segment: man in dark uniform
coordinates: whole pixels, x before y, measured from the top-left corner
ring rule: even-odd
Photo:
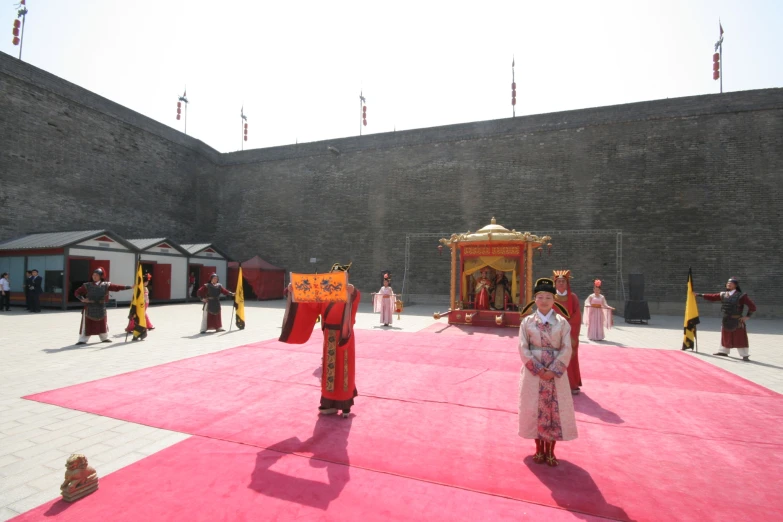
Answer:
[[[26,273],[23,286],[24,286],[25,299],[26,305],[26,309],[28,312],[32,311],[31,299],[31,295],[30,288],[32,285],[31,278],[32,280],[32,273],[28,270]]]
[[[736,348],[744,361],[749,361],[749,343],[745,324],[748,318],[756,311],[756,307],[752,300],[746,294],[742,292],[737,277],[731,277],[726,284],[726,291],[712,294],[695,294],[709,301],[720,301],[722,314],[721,347],[714,355],[728,357],[731,348]],[[743,315],[745,305],[748,309],[747,315]]]
[[[29,288],[30,293],[31,307],[30,311],[38,314],[41,310],[40,303],[40,296],[43,292],[42,285],[43,281],[36,268],[31,271],[30,285]]]

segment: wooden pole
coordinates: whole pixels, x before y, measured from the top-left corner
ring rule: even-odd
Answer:
[[[451,247],[451,281],[450,304],[450,309],[453,310],[456,308],[456,287],[457,255],[457,245],[452,243]]]

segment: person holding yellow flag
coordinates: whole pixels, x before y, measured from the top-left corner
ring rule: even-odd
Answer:
[[[126,329],[126,342],[127,340],[127,333],[133,332],[132,341],[139,341],[144,340],[147,336],[148,327],[152,327],[150,326],[146,312],[148,303],[148,290],[146,286],[150,280],[143,274],[141,264],[138,265],[132,301],[129,312],[129,319],[133,326],[130,330]]]
[[[726,284],[726,291],[718,293],[695,295],[709,301],[718,301],[722,303],[721,309],[722,315],[721,344],[717,352],[712,355],[727,357],[731,348],[736,348],[744,361],[749,361],[749,344],[746,327],[746,321],[756,310],[756,305],[740,288],[738,278],[730,277]],[[743,315],[745,305],[748,309],[747,315]]]
[[[224,331],[222,324],[221,305],[219,300],[221,295],[235,296],[219,283],[219,278],[215,272],[210,277],[208,282],[199,289],[197,294],[204,304],[203,308],[201,328],[200,334],[204,334],[211,329],[217,332]]]

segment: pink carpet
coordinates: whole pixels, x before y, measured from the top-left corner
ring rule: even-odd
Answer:
[[[48,516],[60,521],[146,522],[171,521],[207,521],[214,522],[314,520],[375,521],[426,520],[432,521],[471,522],[487,517],[492,520],[600,521],[604,519],[563,510],[362,469],[352,466],[296,456],[267,449],[199,437],[193,437],[100,480],[99,491],[71,505],[61,500],[51,502],[15,518],[14,522],[46,520]],[[325,436],[337,418],[318,420],[312,437]]]
[[[520,365],[514,330],[464,330],[438,325],[420,333],[357,331],[357,384],[360,392],[352,419],[318,419],[320,335],[307,345],[293,346],[267,341],[32,396],[26,398],[167,429],[309,457],[410,481],[409,487],[427,482],[509,499],[563,508],[574,512],[622,520],[731,520],[779,518],[783,497],[783,403],[780,395],[680,352],[588,345],[579,347],[584,393],[575,399],[580,439],[557,445],[561,466],[554,469],[531,463],[532,443],[516,436],[517,385]],[[178,467],[194,472],[186,451],[178,460]]]

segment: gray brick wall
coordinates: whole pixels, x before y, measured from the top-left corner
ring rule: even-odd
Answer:
[[[212,234],[218,205],[204,196],[207,192],[203,179],[215,178],[219,154],[202,143],[141,115],[0,52],[0,208],[0,238],[4,239],[38,231],[76,230],[108,227],[127,237],[171,236],[183,241],[200,240]]]
[[[240,260],[257,254],[292,271],[326,270],[332,262],[353,260],[352,280],[364,291],[375,291],[381,269],[393,270],[396,290],[401,290],[406,233],[475,231],[495,216],[505,227],[536,232],[554,231],[552,256],[536,257],[536,277],[547,275],[552,268],[572,268],[576,290],[584,297],[594,276],[603,279],[610,302],[622,309],[622,290],[617,281],[616,233],[588,235],[562,231],[622,231],[622,274],[644,273],[647,298],[654,312],[681,312],[688,267],[692,265],[698,291],[718,290],[729,275],[738,275],[764,315],[783,317],[783,277],[779,273],[783,159],[783,89],[769,89],[654,101],[219,154],[207,145],[47,73],[0,53],[0,180],[5,188],[0,193],[0,238],[28,232],[108,227],[128,236],[164,235],[180,241],[213,240]],[[447,295],[449,255],[438,255],[436,238],[412,240],[408,294]],[[715,315],[717,307],[703,304],[702,315]]]

